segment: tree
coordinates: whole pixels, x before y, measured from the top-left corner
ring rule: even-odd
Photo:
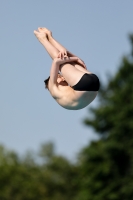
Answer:
[[[77,191],[78,182],[77,184],[76,179],[78,172],[77,167],[71,164],[67,159],[62,156],[56,155],[54,149],[54,145],[51,143],[42,145],[38,154],[42,157],[41,163],[38,156],[35,161],[35,154],[28,152],[23,159],[19,157],[16,153],[9,151],[2,146],[0,146],[0,200],[37,200],[35,199],[44,200],[73,200]]]
[[[102,87],[99,93],[100,98],[99,104],[96,108],[92,108],[88,111],[91,112],[91,117],[86,118],[84,121],[85,125],[93,127],[96,132],[100,135],[100,141],[92,142],[91,145],[84,148],[80,154],[80,159],[79,159],[81,171],[80,177],[82,178],[80,191],[77,199],[88,200],[88,199],[99,200],[104,200],[133,199],[133,55],[131,51],[131,54],[127,56],[124,56],[121,63],[118,71],[114,77],[109,80],[107,86]],[[130,39],[133,50],[133,35],[130,35]]]

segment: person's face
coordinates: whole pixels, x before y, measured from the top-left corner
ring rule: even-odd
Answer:
[[[58,74],[57,81],[59,83],[66,80],[65,79],[61,74],[60,74]]]

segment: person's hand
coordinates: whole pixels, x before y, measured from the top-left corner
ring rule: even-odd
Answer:
[[[62,59],[61,53],[60,51],[57,57],[58,58],[56,58],[52,61],[59,65],[61,65],[65,63],[76,62],[78,61],[78,57],[72,57],[64,56]]]
[[[65,59],[63,58],[68,58],[67,51],[65,48],[62,48],[58,55],[58,58]],[[77,58],[76,63],[80,64],[83,68],[87,69],[87,68],[83,60],[82,61],[79,57],[73,56],[69,56],[72,57]]]
[[[65,48],[61,48],[59,53],[59,57],[63,59],[64,57],[68,57],[67,54],[67,50]]]
[[[77,63],[81,65],[81,66],[87,70],[87,68],[84,62],[84,61],[79,58],[78,57]]]
[[[60,65],[62,64],[71,62],[75,62],[79,64],[84,68],[87,69],[85,63],[79,58],[75,56],[74,58],[74,56],[72,57],[64,56],[63,58],[61,53],[60,51],[57,57],[57,58],[54,59],[54,63],[55,62]]]

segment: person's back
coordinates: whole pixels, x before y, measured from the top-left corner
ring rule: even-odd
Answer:
[[[55,99],[59,105],[66,109],[73,110],[78,110],[84,108],[90,104],[95,98],[96,97],[98,92],[94,91],[75,91],[71,88],[68,85],[68,89],[67,89],[62,86],[63,87],[61,92],[62,96],[63,97]]]
[[[54,99],[56,100],[59,105],[66,109],[72,110],[76,110],[81,109],[89,105],[95,98],[98,92],[99,91],[82,91],[74,90],[73,87],[69,86],[64,77],[59,74],[58,75],[57,80],[55,84],[54,83],[54,87],[52,83],[50,78],[49,81],[49,90]],[[63,65],[64,68],[68,68],[68,64],[70,67],[70,63],[69,65],[68,63]],[[54,67],[55,69],[55,66]]]

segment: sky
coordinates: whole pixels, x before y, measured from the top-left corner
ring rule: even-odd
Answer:
[[[128,34],[133,33],[133,0],[124,1],[126,0],[108,1],[102,0],[98,1],[94,0],[78,0],[74,1],[48,0],[32,1],[34,0],[22,1],[15,0],[11,1],[1,1],[0,10],[0,22],[1,26],[0,37],[0,143],[10,150],[13,150],[22,155],[29,150],[38,151],[41,143],[54,142],[56,149],[56,153],[63,155],[69,159],[73,160],[81,149],[93,140],[98,139],[98,136],[91,127],[88,127],[83,124],[83,120],[90,115],[89,110],[90,107],[96,107],[98,102],[98,98],[92,102],[89,106],[81,110],[74,111],[65,109],[59,106],[44,87],[44,79],[48,77],[52,61],[46,52],[43,46],[38,42],[33,33],[38,27],[46,27],[52,31],[54,38],[58,41],[70,51],[80,57],[86,63],[88,70],[96,74],[102,82],[107,83],[107,74],[113,75],[118,71],[122,56],[130,52],[130,46],[128,38]]]

